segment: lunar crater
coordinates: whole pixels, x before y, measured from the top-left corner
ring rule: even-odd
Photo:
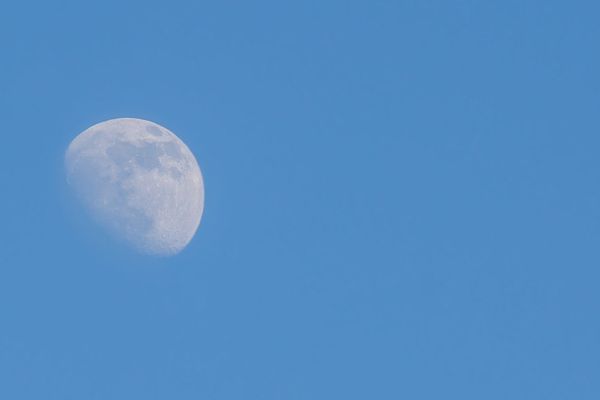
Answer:
[[[151,122],[139,119],[124,118],[106,121],[88,128],[72,141],[67,150],[65,161],[68,181],[92,216],[111,233],[130,244],[139,251],[150,254],[167,255],[179,252],[189,243],[196,231],[202,215],[204,202],[204,187],[200,169],[194,156],[185,144],[170,131]]]

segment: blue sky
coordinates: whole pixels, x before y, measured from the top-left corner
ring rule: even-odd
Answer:
[[[0,112],[2,116],[0,264],[0,398],[19,399],[580,399],[600,399],[600,291],[600,178],[598,4],[591,1],[496,1],[116,2],[10,2],[0,12]],[[79,132],[100,121],[120,117],[145,118],[166,126],[182,138],[196,154],[206,181],[206,208],[199,232],[188,248],[175,258],[142,257],[111,241],[81,214],[65,187],[62,159],[67,145]]]

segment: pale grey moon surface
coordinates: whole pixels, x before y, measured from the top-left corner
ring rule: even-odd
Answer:
[[[65,156],[67,181],[85,207],[99,224],[140,252],[157,255],[171,255],[179,252],[188,245],[197,230],[202,216],[204,204],[204,186],[201,172],[195,157],[186,145],[174,134],[164,127],[146,120],[131,118],[118,118],[99,123],[85,130],[70,143]]]

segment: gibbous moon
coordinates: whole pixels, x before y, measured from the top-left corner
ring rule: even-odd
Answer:
[[[204,187],[201,172],[195,157],[186,145],[174,134],[167,129],[153,122],[132,118],[118,118],[99,123],[85,130],[71,142],[66,152],[65,163],[68,183],[94,218],[113,235],[123,240],[141,253],[157,255],[173,255],[185,248],[193,237],[200,223],[204,205]]]

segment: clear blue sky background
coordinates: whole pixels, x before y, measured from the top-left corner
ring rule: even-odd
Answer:
[[[326,1],[114,2],[4,2],[0,15],[1,210],[0,246],[0,399],[274,399],[578,399],[600,399],[600,129],[599,5],[594,1]],[[69,141],[88,126],[106,119],[126,116],[153,120],[176,132],[196,154],[204,173],[207,193],[205,215],[193,243],[178,257],[159,259],[140,256],[108,239],[79,213],[64,184],[63,155]]]

